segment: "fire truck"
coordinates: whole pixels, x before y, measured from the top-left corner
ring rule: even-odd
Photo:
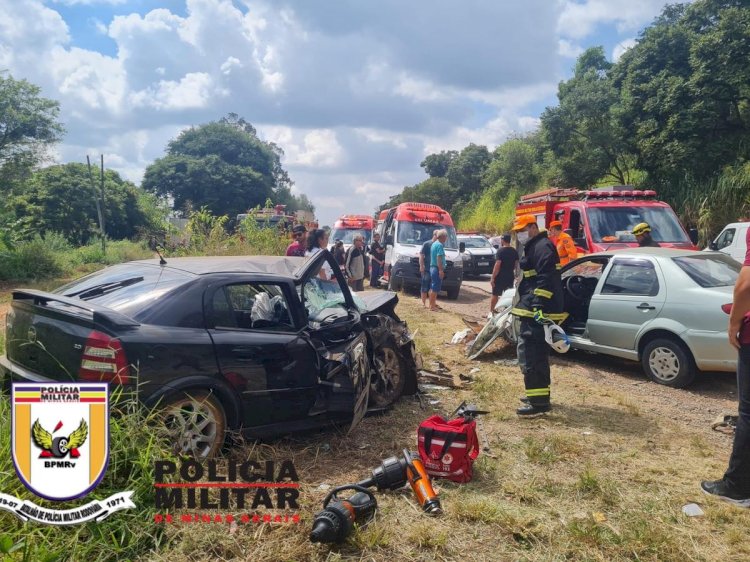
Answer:
[[[636,190],[629,186],[613,186],[588,190],[553,188],[522,196],[516,208],[516,216],[527,214],[536,215],[540,230],[555,220],[561,221],[563,230],[571,235],[580,252],[589,253],[637,246],[637,241],[631,232],[633,227],[643,222],[650,224],[652,238],[663,247],[696,250],[697,232],[693,229],[689,235],[670,206],[666,203],[658,200],[654,190]]]
[[[329,237],[329,241],[333,243],[337,240],[342,240],[345,249],[348,249],[352,244],[354,235],[359,234],[363,235],[366,247],[370,245],[372,234],[377,223],[373,217],[366,215],[343,215],[335,222]]]

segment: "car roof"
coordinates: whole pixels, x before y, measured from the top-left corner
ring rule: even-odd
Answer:
[[[206,256],[200,257],[167,258],[167,268],[183,271],[198,275],[202,275],[218,273],[257,273],[272,274],[290,277],[295,277],[298,271],[308,258],[298,257],[276,256]],[[130,263],[160,267],[158,258],[149,260],[139,260]]]
[[[691,256],[726,255],[721,252],[691,250],[687,249],[680,249],[657,247],[639,247],[635,248],[628,248],[599,252],[585,255],[581,258],[600,257],[630,257],[641,257],[650,256],[659,258],[671,258]]]

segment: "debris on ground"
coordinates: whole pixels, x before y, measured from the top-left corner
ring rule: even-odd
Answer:
[[[473,367],[469,372],[470,375],[479,372],[481,369],[478,367]]]
[[[473,332],[470,328],[466,328],[466,329],[456,332],[453,336],[451,340],[451,344],[459,344],[465,341]]]
[[[734,434],[735,432],[739,416],[731,414],[721,414],[712,422],[711,427],[713,430],[730,435]]]
[[[460,377],[449,372],[447,373],[438,373],[425,370],[418,371],[418,382],[424,383],[457,389],[460,389],[466,387]]]
[[[440,391],[451,390],[450,387],[432,384],[427,383],[425,384],[419,384],[418,387],[421,392],[426,394],[432,391]]]
[[[463,374],[461,374],[463,373],[459,374],[459,379],[468,383],[470,383],[474,382],[474,378],[472,376]]]
[[[470,329],[476,334],[480,332],[484,326],[480,323],[473,319],[465,317],[462,317],[462,320],[466,326]]]
[[[686,505],[682,507],[682,512],[689,517],[699,517],[705,515],[703,511],[696,503],[691,503]]]
[[[597,523],[602,523],[608,520],[605,514],[601,512],[592,512],[592,516],[593,520]]]
[[[330,489],[331,487],[331,485],[329,484],[323,483],[319,485],[317,489],[320,491],[326,491]]]
[[[512,359],[501,359],[493,361],[494,365],[509,366],[518,366],[518,361],[517,357]]]

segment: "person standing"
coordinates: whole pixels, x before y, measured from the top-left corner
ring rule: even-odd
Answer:
[[[370,286],[376,288],[380,288],[380,278],[383,273],[383,268],[385,257],[385,248],[380,243],[380,234],[376,231],[373,235],[373,241],[370,246],[371,264]]]
[[[562,222],[556,220],[549,223],[549,238],[556,247],[560,260],[560,265],[564,266],[578,257],[578,252],[572,237],[568,234],[562,231]]]
[[[322,251],[326,250],[328,246],[329,235],[327,231],[323,229],[313,229],[307,238],[307,250],[304,255],[307,257],[313,256]],[[318,275],[322,279],[328,281],[334,278],[334,274],[333,270],[327,261],[324,261]]]
[[[551,384],[549,358],[549,347],[545,340],[544,324],[551,321],[560,322],[566,318],[567,314],[563,312],[563,292],[560,274],[559,257],[555,247],[548,238],[546,232],[540,231],[534,215],[527,214],[516,217],[512,230],[516,232],[519,243],[524,246],[524,256],[519,261],[523,276],[518,288],[519,299],[511,314],[520,318],[520,326],[517,349],[518,359],[524,378],[526,397],[522,400],[527,403],[516,411],[520,417],[534,417],[550,411]]]
[[[703,481],[700,486],[705,493],[741,507],[750,508],[750,324],[746,323],[750,309],[750,229],[746,235],[747,250],[744,262],[734,288],[733,304],[730,316],[728,330],[729,343],[738,350],[737,380],[738,390],[738,421],[736,426],[732,451],[727,469],[722,479],[713,481]]]
[[[490,316],[494,314],[495,308],[500,297],[504,291],[513,287],[516,272],[519,259],[518,252],[511,245],[511,237],[508,233],[501,236],[501,245],[496,254],[496,258],[490,281],[492,292],[490,303]]]
[[[431,259],[431,249],[433,242],[437,240],[438,229],[434,229],[432,239],[427,241],[423,244],[419,254],[419,264],[421,280],[420,294],[423,306],[427,306],[428,297],[431,281],[430,271]]]
[[[651,235],[651,228],[649,224],[645,222],[641,222],[633,228],[632,233],[635,237],[638,243],[639,247],[660,247],[660,244],[654,240]]]
[[[438,294],[441,290],[446,268],[446,259],[444,245],[447,240],[448,236],[447,230],[440,228],[437,232],[437,239],[432,243],[430,251],[430,273],[431,279],[429,295],[430,311],[436,312],[441,310],[436,303]]]
[[[334,258],[337,264],[343,269],[345,265],[345,260],[346,260],[344,247],[343,244],[343,240],[337,239],[334,245],[333,252]]]
[[[295,225],[292,230],[293,243],[289,244],[286,250],[286,256],[305,257],[305,251],[307,231],[304,225]]]
[[[353,243],[346,255],[345,269],[347,274],[349,284],[354,291],[364,291],[365,261],[364,238],[360,233],[353,236]]]

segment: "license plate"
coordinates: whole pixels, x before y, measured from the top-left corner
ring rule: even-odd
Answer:
[[[478,262],[478,265],[481,266],[488,266],[489,264],[489,262],[485,261],[481,262]]]

